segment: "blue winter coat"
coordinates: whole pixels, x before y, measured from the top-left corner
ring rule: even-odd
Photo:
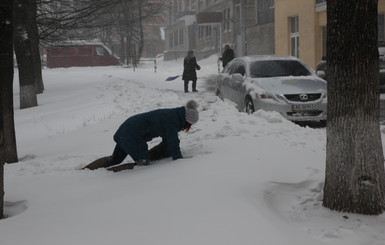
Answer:
[[[179,144],[178,132],[183,128],[186,123],[185,114],[185,107],[177,107],[179,108],[165,109],[160,109],[136,115],[129,118],[122,124],[114,135],[114,139],[118,146],[131,156],[134,160],[145,159],[149,159],[149,155],[147,142],[151,141],[153,138],[160,137],[167,145],[167,149],[169,154],[174,160],[182,157]]]

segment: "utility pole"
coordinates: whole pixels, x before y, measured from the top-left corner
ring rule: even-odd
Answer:
[[[244,6],[245,8],[244,0],[240,0],[240,20],[241,38],[241,54],[242,56],[246,55],[245,46],[246,41],[245,39],[246,35],[245,20],[245,15]]]

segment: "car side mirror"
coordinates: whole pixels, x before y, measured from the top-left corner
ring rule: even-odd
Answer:
[[[317,76],[319,76],[319,77],[324,79],[326,76],[326,75],[325,71],[321,70],[317,70],[319,71],[316,71]]]
[[[238,73],[234,73],[236,74],[232,74],[232,80],[237,81],[243,81],[243,77],[242,74]]]

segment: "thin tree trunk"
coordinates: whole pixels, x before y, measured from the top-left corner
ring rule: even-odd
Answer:
[[[19,73],[20,93],[20,108],[22,109],[37,106],[36,87],[35,80],[35,76],[32,51],[31,46],[31,41],[27,30],[28,8],[28,4],[29,0],[14,0],[14,45],[18,66]]]
[[[37,0],[30,0],[28,2],[27,17],[28,17],[27,28],[28,35],[30,39],[32,57],[33,61],[33,66],[35,78],[36,92],[37,94],[41,94],[44,90],[44,86],[43,82],[42,73],[41,59],[39,45],[39,37],[37,23]]]
[[[4,0],[0,2],[0,42],[2,46],[0,53],[0,75],[1,73],[0,82],[0,103],[4,103],[4,95],[10,92],[4,88],[6,84],[12,84],[13,78],[13,58],[12,35],[12,20],[13,0]],[[5,130],[4,125],[4,107],[0,105],[0,219],[4,218],[4,173],[5,151],[5,138],[4,134]]]
[[[139,42],[137,56],[137,60],[139,61],[142,55],[143,50],[144,46],[144,39],[143,22],[143,11],[142,13],[143,3],[140,1],[138,1],[138,16],[139,20],[138,24],[139,30]]]
[[[385,209],[385,185],[384,160],[379,121],[379,79],[377,36],[377,1],[357,0],[329,0],[327,4],[328,32],[327,42],[328,66],[328,108],[326,168],[323,205],[333,210],[373,215],[382,213]]]

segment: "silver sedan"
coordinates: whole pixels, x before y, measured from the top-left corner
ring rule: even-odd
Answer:
[[[299,59],[289,56],[247,56],[236,58],[230,62],[219,76],[217,82],[216,94],[222,99],[226,99],[233,102],[240,111],[244,111],[250,114],[260,109],[267,111],[276,111],[289,120],[294,121],[313,121],[326,122],[327,108],[327,85],[326,81],[318,77],[311,68]]]

